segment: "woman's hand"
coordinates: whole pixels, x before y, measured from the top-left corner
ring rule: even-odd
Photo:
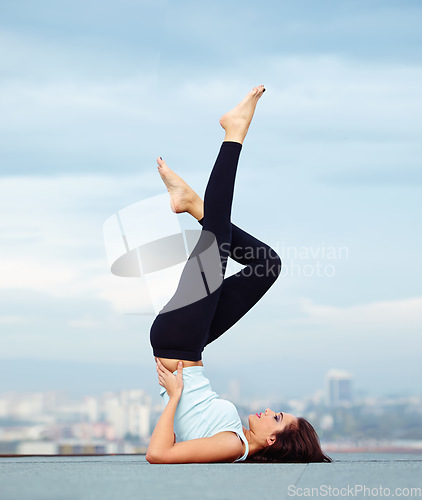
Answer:
[[[183,388],[183,363],[180,361],[178,364],[177,374],[175,375],[170,371],[166,368],[163,365],[157,357],[157,362],[156,367],[159,381],[159,385],[163,386],[166,390],[170,398],[176,397],[180,398]]]

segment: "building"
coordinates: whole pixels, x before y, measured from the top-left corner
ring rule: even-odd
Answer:
[[[352,402],[352,375],[349,373],[344,371],[333,369],[328,372],[326,376],[326,402],[329,407],[334,407],[346,405]]]

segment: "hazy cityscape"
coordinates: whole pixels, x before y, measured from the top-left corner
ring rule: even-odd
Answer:
[[[106,392],[98,396],[87,395],[81,398],[71,398],[66,392],[54,391],[26,393],[18,392],[0,392],[0,455],[48,455],[145,453],[151,434],[163,408],[162,403],[154,403],[150,395],[144,390],[122,390],[118,392]],[[248,427],[248,415],[269,407],[295,414],[309,419],[316,429],[326,451],[364,451],[409,452],[422,453],[422,398],[418,396],[408,397],[367,397],[358,398],[354,396],[352,375],[344,371],[332,370],[326,374],[325,387],[310,397],[299,399],[280,400],[256,399],[246,401],[239,399],[240,387],[236,381],[230,381],[228,394],[220,395],[231,400],[236,404],[244,425]]]

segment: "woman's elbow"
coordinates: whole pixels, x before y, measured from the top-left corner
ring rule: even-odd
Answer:
[[[157,457],[148,452],[147,452],[146,456],[146,460],[151,464],[156,464],[160,463],[160,462]]]
[[[146,456],[146,460],[151,464],[162,464],[169,463],[165,458],[164,456],[160,455],[155,453],[155,454],[148,451],[147,450]]]

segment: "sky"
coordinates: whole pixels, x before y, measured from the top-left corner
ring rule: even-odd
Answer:
[[[166,192],[156,171],[155,159],[160,156],[202,196],[224,133],[217,120],[257,84],[267,86],[242,149],[235,193],[232,221],[277,249],[283,261],[283,273],[261,302],[224,336],[204,351],[203,362],[216,392],[226,392],[229,380],[237,380],[244,398],[276,394],[289,398],[307,396],[324,387],[325,374],[334,367],[352,373],[356,394],[421,394],[422,363],[421,216],[421,116],[422,108],[421,5],[419,1],[269,1],[261,5],[247,1],[100,1],[3,0],[0,7],[0,263],[0,390],[91,390],[145,387],[159,392],[148,334],[153,317],[125,313],[138,299],[132,278],[116,278],[110,272],[104,247],[103,224],[111,215],[132,204]]]

